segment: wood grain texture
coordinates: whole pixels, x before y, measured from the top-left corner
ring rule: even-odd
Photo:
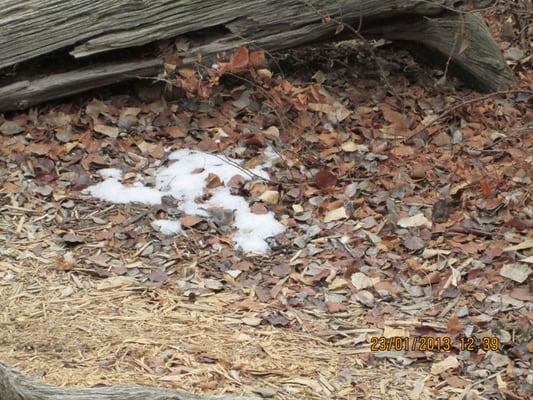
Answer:
[[[0,364],[0,399],[5,400],[148,400],[258,400],[258,397],[248,397],[227,395],[223,396],[200,396],[181,391],[167,389],[136,386],[123,386],[92,388],[66,388],[53,386],[31,381],[19,372],[1,363]]]
[[[362,17],[367,18],[405,14],[431,15],[441,11],[440,4],[449,5],[455,2],[448,0],[433,0],[429,2],[414,0],[339,0],[335,1],[321,0],[187,0],[3,0],[0,14],[0,68],[71,46],[71,54],[78,58],[102,52],[135,46],[223,24],[238,37],[248,38],[273,36],[284,31],[298,30],[307,25],[321,26],[322,16],[342,17],[345,22],[350,23]]]
[[[325,40],[334,40],[339,21],[356,27],[362,25],[362,33],[371,32],[391,39],[417,42],[441,54],[465,72],[463,80],[485,91],[505,90],[513,84],[513,75],[482,19],[475,14],[456,12],[450,9],[471,1],[437,0],[224,0],[2,0],[0,12],[0,72],[9,72],[6,68],[15,66],[16,76],[0,77],[0,111],[17,110],[46,101],[67,96],[137,76],[158,75],[160,62],[153,60],[143,61],[140,51],[138,64],[117,59],[115,63],[100,65],[88,56],[126,48],[136,48],[145,44],[183,34],[194,33],[197,40],[192,48],[180,54],[185,64],[196,61],[199,52],[205,61],[216,54],[243,46],[268,50],[281,50]],[[60,50],[68,69],[59,71],[48,62],[44,69],[32,68],[40,64],[31,60],[46,55],[54,56]],[[90,66],[78,70],[76,58],[85,59]],[[406,16],[411,21],[410,25],[405,23]]]
[[[68,96],[115,83],[140,77],[157,75],[161,68],[162,62],[159,58],[141,61],[103,64],[67,72],[54,74],[42,77],[24,79],[0,88],[0,110],[12,110],[23,109],[50,100]]]
[[[514,80],[513,74],[503,58],[501,51],[492,38],[488,29],[482,17],[475,13],[449,15],[438,18],[425,18],[417,24],[402,24],[381,28],[378,32],[390,40],[406,40],[420,43],[429,48],[437,51],[442,55],[450,59],[454,66],[460,68],[470,81],[470,85],[485,91],[496,91],[507,90]]]

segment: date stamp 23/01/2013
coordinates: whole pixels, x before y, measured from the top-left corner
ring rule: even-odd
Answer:
[[[371,345],[369,349],[373,352],[390,351],[426,351],[449,352],[455,347],[462,351],[469,351],[474,352],[479,350],[486,351],[500,351],[500,341],[498,337],[460,337],[455,339],[446,336],[442,337],[420,336],[408,337],[396,336],[394,337],[371,337],[370,340]]]

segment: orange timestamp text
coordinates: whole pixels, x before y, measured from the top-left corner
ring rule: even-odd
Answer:
[[[458,347],[460,351],[468,351],[472,352],[480,350],[485,351],[499,351],[500,347],[500,341],[498,337],[461,337],[454,339],[447,336],[442,337],[422,336],[406,337],[396,336],[394,337],[371,337],[370,340],[371,345],[369,349],[373,352],[390,351],[428,351],[447,352],[451,351],[454,347]]]

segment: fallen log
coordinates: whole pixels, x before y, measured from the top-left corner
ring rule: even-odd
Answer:
[[[399,24],[395,26],[382,28],[379,33],[388,39],[416,42],[436,51],[441,55],[441,61],[447,64],[449,59],[452,66],[463,79],[472,80],[471,85],[488,92],[493,91],[507,90],[513,79],[512,73],[506,63],[502,60],[499,48],[495,42],[490,39],[486,26],[481,16],[475,13],[467,13],[444,16],[439,18],[425,18],[415,24]]]
[[[513,76],[482,19],[464,12],[470,1],[446,0],[346,0],[336,1],[314,0],[199,0],[187,1],[161,0],[152,2],[131,0],[117,2],[102,0],[66,0],[61,2],[49,0],[4,0],[0,16],[0,111],[21,109],[30,106],[136,76],[157,76],[157,54],[146,55],[146,46],[179,35],[194,35],[193,46],[179,54],[186,62],[194,62],[200,52],[205,58],[243,46],[259,47],[270,51],[290,48],[325,40],[334,40],[340,23],[359,28],[361,34],[369,33],[395,39],[420,43],[441,54],[446,62],[459,66],[464,73],[463,80],[483,90],[506,90],[513,82]],[[128,59],[124,60],[124,51],[128,51]]]
[[[161,388],[155,388],[139,386],[120,386],[89,388],[71,388],[57,387],[32,381],[14,369],[0,363],[0,399],[5,400],[144,400],[148,399],[153,400],[257,400],[259,397],[245,397],[228,395],[222,396],[200,396],[181,391]]]
[[[162,59],[152,59],[133,62],[101,64],[76,70],[35,78],[31,80],[21,80],[0,88],[0,110],[21,109],[50,100],[68,96],[85,91],[127,80],[135,79],[135,77],[157,75],[162,65]]]

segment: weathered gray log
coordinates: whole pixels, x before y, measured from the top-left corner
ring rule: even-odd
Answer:
[[[283,32],[289,32],[309,25],[322,31],[336,30],[334,25],[320,27],[323,16],[343,16],[344,21],[350,23],[358,20],[360,16],[367,18],[400,15],[436,15],[442,11],[441,5],[450,6],[458,2],[451,0],[432,0],[427,2],[415,0],[342,0],[338,1],[320,0],[165,0],[152,1],[131,0],[3,0],[0,12],[0,68],[4,67],[75,45],[70,53],[77,58],[118,49],[136,46],[219,25],[234,34],[234,38],[256,39],[270,37],[269,44],[273,49],[285,45]]]
[[[46,101],[68,96],[85,91],[111,84],[144,76],[156,75],[160,71],[163,61],[158,59],[150,59],[133,62],[104,64],[38,78],[31,80],[22,80],[0,88],[0,110],[23,109]]]
[[[378,30],[386,38],[396,40],[405,40],[418,42],[432,49],[449,58],[455,68],[459,68],[467,78],[475,80],[472,84],[485,91],[498,91],[507,90],[514,78],[512,72],[505,62],[502,62],[500,49],[491,38],[482,17],[474,12],[464,14],[457,14],[439,18],[425,18],[417,24],[405,24]]]
[[[14,369],[0,363],[0,399],[5,400],[148,400],[257,400],[259,397],[248,397],[225,395],[227,396],[200,396],[181,391],[161,388],[154,388],[138,386],[121,386],[90,388],[69,388],[57,387],[36,382],[30,380]]]
[[[461,65],[466,72],[466,79],[486,90],[503,90],[513,83],[512,74],[483,22],[451,9],[471,2],[452,0],[268,0],[164,0],[152,1],[130,0],[3,0],[0,16],[0,111],[24,108],[29,105],[86,90],[85,85],[75,86],[87,73],[88,89],[109,84],[109,74],[103,74],[101,82],[96,78],[100,67],[95,60],[89,69],[77,72],[75,59],[86,60],[90,56],[127,48],[132,49],[156,41],[190,33],[206,33],[205,37],[182,55],[186,62],[195,60],[198,53],[208,56],[245,45],[263,48],[270,51],[294,47],[321,40],[334,39],[339,21],[358,27],[362,21],[363,34],[368,27],[374,34],[382,32],[392,38],[421,42]],[[59,53],[71,58],[70,68],[60,74],[51,66],[37,70],[44,75],[35,76],[33,61]],[[463,29],[468,31],[466,51],[456,52],[458,32]],[[115,81],[134,75],[155,75],[150,71],[143,74],[130,63],[131,70],[127,72],[121,64],[122,78],[115,74]],[[406,16],[418,18],[419,24],[405,26],[402,22]],[[2,79],[1,73],[14,69],[16,74]],[[458,15],[466,16],[457,24]],[[65,78],[69,79],[63,85],[58,81]],[[21,85],[25,90],[14,90]]]

